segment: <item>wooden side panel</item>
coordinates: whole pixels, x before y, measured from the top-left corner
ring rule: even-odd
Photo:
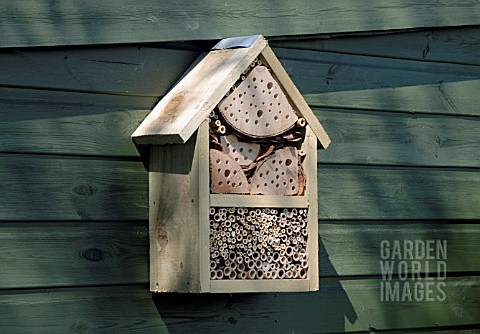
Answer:
[[[306,154],[304,163],[307,180],[306,181],[306,193],[309,201],[308,212],[308,224],[307,222],[308,238],[307,251],[310,257],[309,262],[310,266],[309,267],[308,277],[310,281],[310,291],[318,291],[319,285],[318,275],[319,271],[318,256],[319,252],[318,235],[318,190],[318,185],[317,181],[318,177],[317,168],[317,138],[312,129],[307,124],[306,131],[306,138],[303,146],[302,147]]]
[[[195,292],[200,291],[199,244],[199,175],[198,146],[197,133],[184,144],[176,145],[154,146],[150,147],[149,184],[149,207],[150,253],[150,291]]]
[[[22,46],[71,45],[150,42],[184,40],[215,39],[232,36],[251,35],[261,33],[267,36],[296,35],[401,29],[424,27],[470,25],[479,23],[479,4],[473,0],[466,0],[459,3],[452,0],[444,2],[436,0],[427,0],[420,3],[414,0],[396,1],[388,1],[381,4],[374,0],[358,2],[343,0],[335,0],[324,1],[320,4],[297,0],[284,2],[274,5],[269,2],[261,3],[253,0],[231,3],[226,6],[220,6],[214,2],[199,2],[186,0],[159,4],[153,0],[138,2],[130,0],[124,0],[113,2],[103,2],[92,9],[90,4],[73,1],[46,4],[33,0],[21,1],[10,0],[3,3],[0,18],[2,35],[0,47]]]

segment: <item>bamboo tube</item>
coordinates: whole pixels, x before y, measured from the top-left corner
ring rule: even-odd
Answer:
[[[257,279],[263,279],[265,276],[265,274],[263,270],[257,270],[256,273]]]
[[[238,267],[237,263],[235,262],[231,262],[230,265],[231,270],[236,270]]]
[[[223,272],[223,270],[219,269],[216,271],[216,275],[217,279],[222,279],[224,275]]]
[[[236,271],[231,271],[229,276],[228,278],[232,280],[232,279],[236,279],[237,275]]]
[[[285,270],[281,268],[277,270],[277,278],[279,279],[283,279],[285,276]]]
[[[211,207],[213,208],[210,208],[210,215],[214,215],[215,213],[215,208]]]
[[[243,263],[239,263],[237,266],[237,270],[242,272],[245,271],[246,267],[245,269],[245,264]]]
[[[280,258],[280,256],[279,252],[274,252],[272,256],[272,261],[274,262],[278,262]]]
[[[252,259],[256,261],[257,260],[260,258],[260,254],[257,252],[253,252],[252,256],[251,254]]]
[[[266,273],[265,271],[265,276],[263,276],[267,279],[272,279],[272,272],[268,271]]]
[[[307,267],[308,269],[308,261],[305,260],[301,262],[301,267],[306,269]]]
[[[214,260],[211,260],[210,263],[210,268],[211,270],[215,270],[216,268],[216,264]]]
[[[210,279],[212,280],[216,280],[217,278],[217,274],[216,270],[212,270],[210,273]]]
[[[252,269],[250,269],[247,273],[247,277],[251,279],[255,279],[256,277],[256,270]]]
[[[300,268],[299,274],[299,278],[302,279],[306,279],[307,277],[307,270],[303,268],[301,270]]]
[[[293,248],[291,246],[287,246],[289,247],[286,247],[285,251],[285,255],[288,257],[291,257],[293,254]]]
[[[265,261],[263,262],[262,263],[262,270],[264,270],[266,272],[270,270],[270,263],[269,263]]]
[[[247,272],[243,271],[242,271],[238,273],[238,278],[243,280],[247,278]]]
[[[255,263],[255,268],[257,269],[261,269],[263,264],[264,263],[260,260],[256,260]]]

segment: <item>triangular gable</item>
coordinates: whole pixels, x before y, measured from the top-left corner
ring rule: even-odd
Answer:
[[[243,38],[235,38],[223,40],[210,52],[200,60],[166,96],[156,105],[152,111],[131,136],[137,146],[148,145],[177,144],[185,143],[218,104],[253,61],[258,57],[272,70],[278,82],[282,87],[292,105],[308,123],[323,148],[327,148],[330,142],[328,136],[314,114],[297,89],[267,43],[262,35]]]

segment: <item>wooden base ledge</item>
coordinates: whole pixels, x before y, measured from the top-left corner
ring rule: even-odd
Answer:
[[[310,279],[284,279],[280,280],[210,280],[210,292],[215,293],[235,293],[258,292],[299,292],[312,290],[310,288]]]

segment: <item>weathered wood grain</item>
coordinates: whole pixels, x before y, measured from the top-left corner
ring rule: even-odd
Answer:
[[[0,177],[2,181],[2,204],[0,208],[0,216],[4,221],[15,220],[37,221],[42,220],[142,220],[147,218],[147,174],[140,162],[73,158],[7,155],[2,155],[0,159]],[[478,203],[480,196],[480,176],[475,169],[457,169],[386,167],[365,167],[320,165],[318,171],[319,218],[328,219],[477,219],[480,214]]]
[[[0,152],[46,153],[76,155],[138,157],[138,153],[131,141],[130,135],[151,110],[156,98],[124,97],[96,94],[10,89],[0,89],[0,130],[3,135],[0,139]],[[334,140],[329,150],[319,150],[319,162],[427,166],[476,167],[480,166],[480,157],[477,153],[479,139],[477,119],[472,118],[433,116],[347,110],[339,110],[328,108],[315,108],[314,112]]]
[[[319,333],[368,332],[386,329],[399,330],[434,327],[440,330],[443,326],[476,324],[480,315],[478,307],[480,286],[478,277],[447,278],[445,289],[447,297],[446,301],[412,302],[380,302],[380,279],[334,280],[322,279],[319,292],[299,293],[215,295],[194,295],[162,294],[154,295],[154,300],[161,316],[169,331],[177,333],[190,332],[193,328],[200,333],[222,332],[251,333],[261,329],[261,333]],[[182,316],[177,315],[181,308]]]
[[[358,111],[344,109],[340,110],[325,108],[314,109],[315,114],[319,119],[332,139],[332,143],[328,150],[318,150],[318,161],[322,163],[338,163],[375,165],[379,164],[388,165],[432,166],[445,167],[480,167],[479,145],[480,141],[480,118],[473,118],[397,113]]]
[[[480,41],[480,29],[477,25],[473,27],[463,27],[444,29],[426,29],[421,31],[407,32],[394,32],[372,36],[349,36],[330,38],[318,38],[296,39],[292,37],[284,40],[270,41],[270,46],[277,47],[334,52],[363,55],[369,55],[383,57],[435,61],[480,65],[480,49],[478,45]]]
[[[480,67],[477,66],[395,59],[312,51],[274,48],[274,52],[308,103],[312,106],[345,107],[349,108],[374,109],[408,112],[461,115],[480,115],[477,106],[480,99],[476,93],[480,86]]]
[[[0,171],[2,198],[0,209],[0,219],[6,221],[14,220],[29,221],[101,220],[114,221],[142,220],[147,219],[148,204],[147,175],[140,162],[40,156],[18,156],[14,154],[0,157]]]
[[[177,83],[157,105],[132,135],[133,139],[137,145],[172,144],[185,143],[199,126],[208,116],[209,112],[215,108],[231,87],[265,47],[267,43],[263,36],[257,36],[250,47],[219,50],[209,53],[199,61],[197,65],[189,71],[181,81]]]
[[[113,287],[63,289],[0,293],[0,307],[2,311],[0,318],[0,332],[5,333],[95,333],[169,333],[152,300],[148,290],[142,287],[130,286]]]
[[[148,230],[146,222],[92,222],[72,223],[64,222],[44,223],[40,222],[22,223],[14,223],[2,222],[0,226],[0,260],[2,267],[0,274],[0,289],[63,287],[148,283]],[[476,254],[479,247],[479,236],[480,230],[478,225],[458,222],[438,223],[434,221],[426,222],[354,222],[342,221],[335,223],[320,220],[318,227],[320,280],[330,277],[359,276],[380,276],[380,241],[385,240],[427,240],[431,239],[447,241],[447,269],[449,273],[466,273],[478,270],[480,260]],[[429,263],[430,274],[435,268],[436,263]]]
[[[157,100],[156,98],[133,97],[41,90],[17,89],[0,88],[0,143],[0,152],[46,153],[83,155],[137,157],[138,153],[129,136],[148,114]]]
[[[200,292],[200,279],[199,236],[200,232],[199,205],[199,163],[198,152],[200,142],[206,144],[204,140],[200,141],[198,131],[184,144],[150,146],[149,175],[149,230],[150,252],[150,291],[163,292]]]
[[[108,285],[140,283],[145,283],[148,278],[148,226],[146,221],[142,222],[116,223],[107,222],[81,223],[56,222],[52,223],[0,223],[0,262],[2,266],[0,273],[0,289],[25,288],[38,288],[68,286]]]
[[[164,95],[199,54],[194,51],[189,51],[138,46],[98,46],[100,47],[40,49],[14,49],[0,50],[0,86],[17,86],[35,88],[100,92],[116,94],[149,96],[157,98]]]
[[[476,169],[468,170],[448,170],[424,168],[379,167],[369,168],[349,166],[339,167],[319,165],[318,173],[319,219],[348,220],[370,219],[374,220],[391,219],[477,219],[480,215],[480,175]]]
[[[373,0],[359,2],[331,0],[324,1],[320,4],[301,1],[283,1],[274,5],[269,2],[261,3],[250,1],[237,2],[220,5],[214,2],[179,1],[159,4],[152,0],[144,1],[140,4],[131,0],[107,1],[97,5],[93,11],[91,3],[79,3],[72,1],[45,3],[37,0],[21,1],[6,1],[2,3],[0,21],[1,47],[22,46],[125,43],[177,40],[215,39],[232,36],[260,34],[267,35],[289,35],[348,32],[413,28],[418,27],[451,26],[477,24],[479,6],[476,1],[470,0],[460,2],[431,0],[420,3],[412,0],[399,1],[391,0],[380,3]]]
[[[354,276],[369,275],[381,276],[382,272],[379,262],[382,261],[381,254],[381,242],[385,240],[389,241],[392,249],[395,240],[400,240],[402,247],[404,240],[421,241],[425,243],[429,240],[443,240],[447,243],[446,252],[447,258],[424,259],[420,261],[422,274],[429,273],[432,278],[437,276],[437,261],[445,261],[448,274],[456,273],[477,272],[480,267],[480,258],[476,255],[480,246],[480,224],[466,224],[459,222],[437,223],[433,221],[407,223],[399,221],[391,222],[379,221],[373,222],[357,221],[353,222],[343,221],[335,223],[319,221],[319,233],[320,277]],[[398,267],[394,267],[394,274],[398,273]],[[401,259],[393,259],[397,265]],[[411,259],[406,259],[407,263],[411,264]],[[411,274],[411,265],[408,270]],[[406,253],[402,251],[402,257]]]

